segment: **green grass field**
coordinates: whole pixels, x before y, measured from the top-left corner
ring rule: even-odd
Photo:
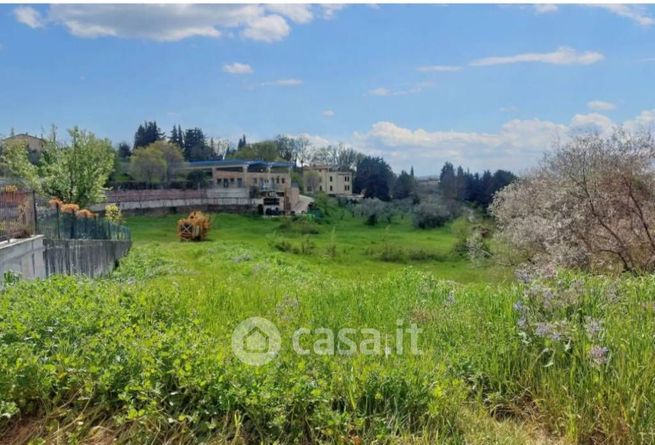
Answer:
[[[453,254],[452,250],[457,240],[449,226],[434,230],[415,230],[408,217],[401,219],[397,218],[390,224],[381,223],[372,227],[365,225],[359,218],[355,218],[344,212],[330,218],[330,223],[313,225],[320,232],[307,236],[316,245],[311,255],[283,255],[279,256],[291,264],[309,268],[313,272],[346,279],[360,279],[371,274],[382,277],[410,266],[414,269],[431,273],[440,278],[466,283],[483,282],[510,282],[513,278],[510,270],[499,268],[485,268],[473,267],[467,259]],[[270,245],[277,240],[286,239],[293,244],[299,244],[304,235],[297,231],[280,229],[280,219],[264,219],[228,214],[213,215],[213,227],[208,242],[220,242],[221,246],[238,247],[262,254],[274,255],[278,250]],[[154,244],[166,253],[171,248],[179,250],[179,243],[175,236],[174,227],[179,217],[173,215],[154,219],[147,217],[132,217],[129,224],[136,247],[146,243],[150,246]],[[404,257],[391,261],[381,261],[377,254],[385,247],[404,249],[423,254],[428,258],[414,260]],[[196,272],[214,272],[211,266],[202,262],[196,266]],[[327,250],[332,242],[336,247],[336,255],[332,256]],[[194,265],[193,251],[185,258]],[[179,253],[188,252],[184,249]]]
[[[474,266],[452,252],[457,240],[454,227],[423,231],[413,229],[408,219],[371,228],[358,219],[339,213],[317,227],[283,221],[225,214],[214,215],[209,241],[180,243],[175,236],[176,216],[129,218],[135,247],[111,278],[98,280],[63,277],[9,286],[0,296],[0,430],[14,443],[109,443],[113,440],[130,443],[276,443],[401,444],[652,443],[655,438],[655,351],[653,334],[655,330],[655,281],[650,277],[614,280],[565,274],[527,285],[516,282],[509,269]],[[231,337],[236,325],[251,316],[265,317],[278,327],[282,341],[279,355],[261,367],[241,363],[232,350]],[[336,354],[298,354],[291,345],[297,328],[309,329],[300,346],[310,350],[327,337],[315,329],[355,329],[351,337],[358,347],[369,337],[361,329],[380,330],[382,348],[375,354],[339,354],[347,344],[336,337]],[[399,342],[396,328],[413,324],[423,331],[417,336],[420,355],[411,354],[404,335]]]

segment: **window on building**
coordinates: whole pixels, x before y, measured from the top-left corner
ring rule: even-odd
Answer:
[[[333,191],[333,186],[330,185],[330,189],[329,187],[330,191]]]
[[[333,178],[331,175],[329,178],[330,183],[331,182],[333,182]]]
[[[284,184],[285,182],[285,178],[283,178],[285,177],[281,178],[281,183]]]

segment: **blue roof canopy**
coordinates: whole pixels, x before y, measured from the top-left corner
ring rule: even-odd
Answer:
[[[274,168],[279,167],[292,168],[295,164],[290,162],[253,160],[246,160],[229,159],[225,160],[195,161],[185,163],[190,167],[200,168],[205,167],[225,167],[248,166],[246,167],[255,166],[260,166],[268,168]]]

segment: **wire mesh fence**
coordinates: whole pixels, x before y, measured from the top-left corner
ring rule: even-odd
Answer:
[[[130,232],[128,228],[122,225],[116,224],[96,215],[88,216],[81,216],[73,212],[62,211],[60,207],[53,207],[39,208],[37,222],[38,232],[51,239],[75,239],[130,240]]]
[[[48,201],[31,191],[14,190],[6,188],[0,191],[0,241],[28,237],[35,234],[42,234],[49,239],[86,239],[109,240],[130,240],[130,232],[128,228],[122,225],[114,223],[89,212],[64,211],[60,205],[51,205]]]

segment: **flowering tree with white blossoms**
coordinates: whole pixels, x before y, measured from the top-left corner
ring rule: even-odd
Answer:
[[[631,133],[618,128],[609,138],[596,134],[578,135],[567,143],[556,147],[551,153],[546,154],[540,166],[499,192],[490,208],[498,223],[500,240],[508,247],[513,256],[537,265],[572,267],[590,271],[609,271],[650,272],[655,270],[655,142],[651,134],[646,132]]]

